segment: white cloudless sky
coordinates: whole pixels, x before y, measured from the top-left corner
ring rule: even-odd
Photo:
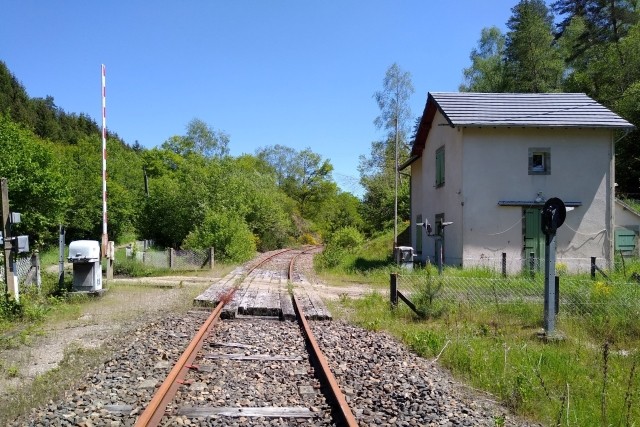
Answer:
[[[107,95],[107,128],[131,144],[137,141],[146,147],[158,146],[173,135],[184,135],[187,123],[195,117],[229,134],[231,155],[254,154],[257,148],[278,144],[301,150],[308,147],[330,160],[334,167],[334,177],[344,190],[362,194],[358,186],[358,156],[369,154],[371,142],[384,137],[385,131],[376,129],[373,122],[379,111],[372,94],[381,88],[386,69],[395,62],[411,74],[415,92],[411,99],[413,117],[422,114],[428,91],[457,91],[462,79],[462,69],[470,65],[469,54],[476,45],[482,28],[495,25],[503,30],[517,0],[372,0],[364,1],[244,0],[228,1],[210,0],[172,1],[0,0],[3,23],[0,27],[0,57],[32,97],[52,96],[57,106],[70,113],[86,113],[101,125],[101,63],[106,65]]]

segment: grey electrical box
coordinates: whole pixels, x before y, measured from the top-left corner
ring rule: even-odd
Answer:
[[[404,246],[399,246],[395,248],[395,258],[397,263],[402,267],[408,269],[413,269],[413,260],[414,256],[412,247]]]
[[[100,260],[100,245],[98,241],[81,240],[71,242],[69,246],[69,255],[68,260],[73,263],[73,283],[72,287],[73,291],[79,291],[94,292],[102,289],[102,272]]]
[[[21,213],[17,212],[10,212],[10,220],[11,224],[17,224],[21,222]]]
[[[29,252],[29,236],[26,235],[16,236],[17,244],[17,251],[18,253],[22,253]]]

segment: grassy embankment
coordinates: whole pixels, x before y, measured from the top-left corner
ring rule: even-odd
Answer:
[[[592,281],[587,277],[562,276],[561,290],[569,300],[583,301],[558,317],[557,328],[564,340],[546,342],[537,336],[543,325],[543,308],[539,300],[532,302],[525,298],[476,304],[439,301],[439,293],[425,286],[414,295],[426,316],[418,316],[400,302],[398,309],[391,310],[386,291],[389,281],[389,273],[395,269],[388,258],[393,237],[386,234],[345,256],[339,265],[321,273],[330,282],[340,280],[374,283],[377,290],[364,298],[356,300],[345,297],[331,307],[333,312],[365,328],[389,332],[425,358],[437,358],[440,363],[473,387],[490,392],[514,412],[549,425],[572,426],[638,426],[640,421],[640,334],[637,285],[623,284],[622,272],[609,272],[610,281]],[[446,269],[440,278],[432,267],[412,272],[417,282],[448,287],[463,284],[467,292],[491,295],[497,285],[518,288],[527,281],[522,277],[487,279],[496,276],[485,270]],[[640,271],[640,263],[626,261],[626,277],[633,271]],[[501,425],[505,420],[496,419],[496,425]]]

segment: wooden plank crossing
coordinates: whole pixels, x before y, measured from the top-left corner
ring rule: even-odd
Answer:
[[[286,282],[286,274],[278,271],[255,269],[249,280],[239,283],[246,273],[246,270],[238,268],[212,285],[200,295],[194,299],[194,305],[212,307],[218,304],[221,299],[231,291],[235,290],[233,297],[225,306],[221,314],[221,319],[234,319],[238,316],[257,316],[278,317],[282,320],[295,320],[295,315],[288,286],[293,285],[293,292],[299,300],[306,318],[310,320],[323,320],[332,319],[331,315],[322,300],[313,289],[311,285],[302,274],[296,274],[296,280],[292,283]]]
[[[227,353],[223,354],[215,353],[205,354],[204,357],[206,359],[221,360],[239,360],[262,361],[299,361],[306,360],[301,356],[285,356],[281,355],[259,354],[253,354],[247,355],[244,353]]]
[[[222,416],[233,417],[254,417],[277,418],[311,418],[315,416],[309,408],[303,407],[223,407],[201,406],[183,406],[178,408],[177,414],[193,418],[198,417]]]

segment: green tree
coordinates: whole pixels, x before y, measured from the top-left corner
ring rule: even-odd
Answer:
[[[386,227],[391,223],[397,236],[397,228],[394,219],[397,205],[397,216],[401,219],[408,219],[408,210],[403,209],[408,203],[408,183],[404,180],[400,180],[395,167],[401,159],[405,159],[409,153],[408,136],[412,120],[410,108],[408,102],[414,91],[410,73],[402,70],[395,62],[388,69],[383,80],[383,89],[374,93],[374,97],[380,110],[380,115],[373,121],[377,128],[387,130],[387,139],[379,141],[375,141],[371,145],[370,157],[361,156],[359,165],[360,181],[365,190],[362,214],[365,224],[365,228],[369,233]]]
[[[546,92],[557,91],[560,87],[562,73],[564,68],[562,60],[554,43],[553,24],[553,17],[543,0],[522,0],[512,8],[512,15],[506,25],[511,30],[507,33],[505,51],[509,89],[515,92]]]
[[[0,150],[2,157],[0,164],[0,177],[8,178],[9,196],[12,211],[22,213],[22,222],[16,226],[16,232],[30,235],[36,246],[46,243],[53,235],[58,226],[63,220],[65,209],[69,202],[70,196],[66,180],[66,172],[55,155],[50,143],[45,142],[40,140],[29,131],[12,122],[7,116],[0,114]]]
[[[327,159],[323,159],[319,154],[315,153],[309,148],[300,151],[280,145],[263,147],[256,152],[258,158],[271,165],[278,184],[283,191],[296,202],[301,217],[314,219],[319,211],[317,208],[333,195],[337,193],[337,186],[333,181],[331,174],[334,168]]]
[[[461,84],[459,90],[467,92],[482,92],[489,93],[504,92],[507,87],[505,61],[505,45],[506,39],[498,27],[493,26],[488,28],[483,28],[478,43],[478,47],[472,50],[470,57],[472,63],[470,67],[463,70],[465,83]]]
[[[375,126],[379,129],[383,129],[387,131],[389,140],[396,140],[401,144],[406,143],[410,125],[412,118],[409,103],[410,98],[414,91],[410,73],[402,70],[396,62],[387,69],[383,82],[383,90],[374,92],[374,97],[380,110],[380,114],[374,121]]]
[[[186,136],[173,136],[163,143],[162,148],[172,151],[182,156],[196,153],[206,158],[221,157],[227,156],[229,152],[228,146],[229,140],[229,136],[225,133],[221,131],[217,131],[200,119],[194,118],[188,123]]]
[[[27,128],[32,128],[33,119],[29,104],[29,97],[25,89],[22,85],[10,71],[4,62],[0,60],[0,114],[7,114],[15,122],[21,124]]]

